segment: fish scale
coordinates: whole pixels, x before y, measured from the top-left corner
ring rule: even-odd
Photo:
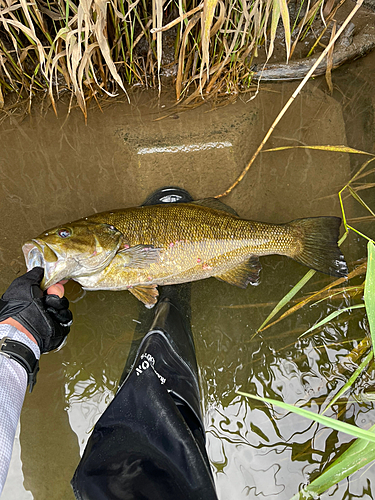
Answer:
[[[75,279],[87,289],[122,290],[127,289],[150,307],[157,302],[157,285],[167,285],[199,280],[213,276],[219,279],[244,288],[250,283],[257,284],[261,267],[257,257],[273,254],[288,256],[310,267],[335,276],[344,276],[347,272],[346,263],[337,245],[341,219],[334,217],[321,217],[296,220],[286,224],[274,224],[245,220],[230,213],[194,203],[182,204],[168,204],[130,208],[96,214],[48,231],[24,245],[25,260],[45,264],[45,286],[49,286],[63,277]],[[84,262],[86,268],[80,269],[76,262]],[[90,261],[96,263],[90,271]],[[51,253],[56,255],[55,263]]]
[[[242,263],[252,255],[258,256],[278,253],[290,255],[294,238],[290,226],[285,226],[247,221],[227,213],[189,204],[178,204],[180,205],[138,207],[124,211],[116,211],[109,214],[100,214],[89,217],[88,221],[112,224],[124,234],[125,240],[131,247],[139,243],[148,244],[161,249],[159,262],[150,265],[148,269],[127,268],[122,265],[120,257],[115,257],[111,265],[93,279],[87,278],[84,286],[106,289],[126,289],[131,286],[144,285],[167,285],[202,279],[222,274]]]
[[[214,268],[218,275],[239,264],[253,254],[260,256],[276,253],[285,254],[293,238],[289,227],[245,221],[234,216],[202,207],[181,204],[177,206],[165,206],[139,207],[122,211],[96,215],[88,218],[90,222],[108,223],[113,225],[124,234],[125,241],[131,246],[138,244],[148,244],[161,249],[159,263],[151,264],[148,270],[124,269],[120,258],[112,260],[112,266],[104,271],[102,277],[98,281],[103,288],[112,288],[114,279],[124,289],[135,284],[155,284],[162,285],[179,283],[183,273],[184,281],[193,281],[212,276]],[[151,274],[152,280],[147,279]]]
[[[182,240],[188,242],[195,242],[204,241],[220,248],[223,244],[232,247],[232,240],[239,239],[242,243],[247,240],[247,247],[258,255],[265,255],[278,252],[289,254],[294,238],[288,225],[267,224],[244,220],[227,213],[191,204],[181,204],[177,205],[167,205],[139,207],[97,214],[84,219],[93,222],[111,224],[124,234],[125,240],[132,246],[139,243],[146,244],[152,244],[159,247],[166,247],[171,243]]]

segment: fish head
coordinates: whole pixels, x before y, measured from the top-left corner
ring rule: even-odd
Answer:
[[[36,238],[26,242],[22,247],[28,271],[37,266],[44,268],[44,276],[41,286],[45,289],[61,280],[91,275],[104,269],[111,261],[122,243],[123,237],[122,233],[113,226],[108,224],[83,221],[78,221],[48,230]]]

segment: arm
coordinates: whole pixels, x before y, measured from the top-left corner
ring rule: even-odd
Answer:
[[[4,486],[11,458],[14,438],[22,407],[27,386],[27,374],[25,369],[16,361],[9,359],[4,356],[0,356],[0,495]],[[0,339],[7,337],[21,342],[29,347],[33,352],[38,360],[40,356],[40,350],[36,343],[14,327],[8,324],[0,324]]]
[[[50,351],[60,346],[68,333],[72,317],[68,307],[68,302],[64,296],[64,287],[60,284],[54,285],[44,294],[39,287],[43,274],[42,268],[35,268],[27,274],[16,279],[7,290],[0,300],[0,351],[0,385],[0,495],[6,479],[12,452],[14,438],[27,386],[30,381],[30,393],[36,380],[25,366],[31,365],[35,367],[35,376],[38,369],[38,361],[41,353]],[[16,341],[16,357],[12,351],[10,341]],[[25,360],[21,359],[25,353]]]

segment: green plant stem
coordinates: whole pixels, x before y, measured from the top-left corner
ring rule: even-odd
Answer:
[[[355,371],[346,383],[334,397],[330,402],[322,413],[323,414],[340,398],[341,398],[346,391],[353,385],[355,381],[370,362],[374,355],[373,351],[371,350],[367,355],[360,365]]]

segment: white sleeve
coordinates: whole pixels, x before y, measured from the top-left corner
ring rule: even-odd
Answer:
[[[25,369],[17,362],[8,358],[4,355],[0,355],[0,496],[3,489],[7,475],[12,453],[14,438],[24,399],[27,386],[27,374]],[[26,344],[34,353],[39,360],[40,354],[39,347],[23,333],[19,331],[14,327],[9,325],[0,324],[0,338],[8,337]]]

